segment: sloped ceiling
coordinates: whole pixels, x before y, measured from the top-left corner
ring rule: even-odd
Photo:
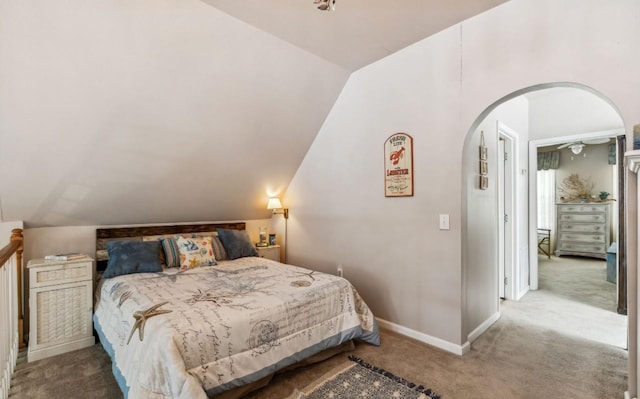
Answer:
[[[351,71],[358,69],[464,20],[487,10],[507,0],[500,0],[335,0],[336,11],[319,11],[313,0],[202,0],[233,16]]]
[[[110,0],[53,2],[28,1],[0,3],[0,212],[0,221],[23,220],[27,226],[101,225],[265,218],[270,214],[264,209],[268,195],[282,194],[300,164],[351,71],[502,1],[443,1],[370,2],[339,0],[337,12],[321,12],[308,0],[248,1],[146,0],[115,2]]]

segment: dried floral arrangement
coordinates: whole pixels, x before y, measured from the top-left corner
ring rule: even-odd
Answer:
[[[563,179],[561,186],[559,188],[561,196],[561,200],[564,202],[585,201],[593,201],[592,191],[594,187],[594,183],[592,182],[590,177],[585,179],[580,178],[579,174],[571,174]]]

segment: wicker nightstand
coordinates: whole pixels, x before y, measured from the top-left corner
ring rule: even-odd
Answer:
[[[270,245],[272,246],[262,247],[256,247],[258,254],[259,257],[270,259],[275,261],[280,262],[280,245]]]
[[[30,260],[28,264],[30,288],[29,292],[30,326],[28,356],[29,362],[94,345],[92,320],[93,304],[93,259],[88,257],[83,259],[68,261],[48,261],[41,259]]]

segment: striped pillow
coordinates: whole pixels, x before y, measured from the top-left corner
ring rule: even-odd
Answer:
[[[160,241],[162,249],[164,253],[166,267],[180,267],[180,255],[178,246],[174,238],[161,238]]]
[[[216,260],[228,260],[228,256],[225,248],[217,235],[213,235],[215,236],[212,236],[212,244],[215,257]]]

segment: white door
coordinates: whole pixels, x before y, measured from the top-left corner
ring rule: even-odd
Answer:
[[[498,278],[499,298],[505,298],[505,224],[505,164],[504,160],[505,148],[505,143],[504,138],[500,137],[498,143],[498,148],[497,152],[498,160],[497,164],[498,168],[497,172],[498,178],[498,245]]]
[[[516,191],[517,161],[515,152],[517,133],[498,120],[497,126],[498,134],[497,158],[498,204],[498,276],[499,298],[517,300],[516,282],[518,274],[516,268],[517,264],[516,257],[517,250],[514,246],[517,242],[516,235]]]

